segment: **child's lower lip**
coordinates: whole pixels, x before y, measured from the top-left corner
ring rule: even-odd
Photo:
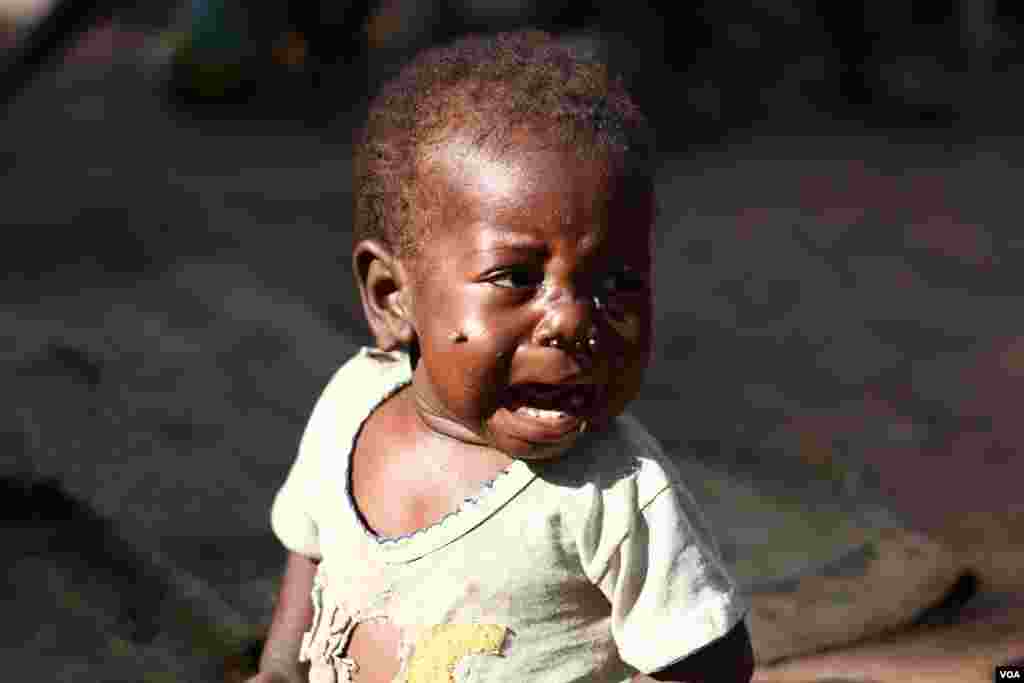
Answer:
[[[512,425],[515,435],[532,442],[558,442],[573,434],[578,433],[584,419],[580,416],[563,413],[557,417],[538,417],[527,413],[527,409],[521,408],[515,410],[505,409],[513,421]]]

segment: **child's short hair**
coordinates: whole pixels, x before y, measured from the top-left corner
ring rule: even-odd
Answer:
[[[437,141],[452,124],[454,113],[463,124],[457,129],[473,133],[478,145],[501,144],[502,132],[522,122],[542,126],[582,154],[614,149],[624,153],[630,168],[650,175],[653,144],[651,129],[619,78],[612,77],[606,64],[541,31],[529,31],[464,38],[450,45],[423,52],[386,84],[371,104],[366,123],[356,140],[354,177],[354,240],[379,239],[402,256],[416,255],[421,237],[413,225],[416,163],[424,145]]]

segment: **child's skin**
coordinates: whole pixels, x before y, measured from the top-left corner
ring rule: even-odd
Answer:
[[[415,257],[400,258],[380,242],[368,240],[355,246],[353,260],[366,315],[380,349],[418,344],[420,355],[411,384],[375,411],[365,424],[352,459],[353,493],[364,518],[377,533],[394,537],[434,523],[515,459],[560,458],[573,444],[583,428],[598,429],[619,414],[638,394],[652,345],[651,241],[655,204],[652,181],[623,173],[623,160],[612,151],[585,159],[541,131],[524,127],[512,131],[504,152],[476,145],[470,131],[457,132],[424,153],[418,169],[419,227],[430,234]],[[303,680],[297,661],[302,634],[312,615],[308,597],[316,564],[292,553],[261,665],[261,682]],[[728,635],[666,670],[634,680],[748,682],[754,666],[747,630],[741,623]],[[360,665],[354,679],[360,683],[390,682],[398,670],[398,630],[383,621],[369,621],[355,628],[347,654]],[[524,384],[580,385],[587,400],[572,418],[554,423],[516,412]]]

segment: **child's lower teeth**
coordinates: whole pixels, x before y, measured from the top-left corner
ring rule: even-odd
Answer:
[[[524,406],[519,409],[529,416],[541,419],[554,420],[563,418],[567,416],[565,412],[548,410]]]

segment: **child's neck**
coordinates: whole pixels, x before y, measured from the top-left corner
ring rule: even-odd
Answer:
[[[496,450],[466,443],[435,431],[420,420],[412,398],[411,387],[405,387],[371,414],[357,443],[353,457],[353,491],[357,506],[370,528],[378,533],[389,536],[405,535],[436,522],[446,514],[457,509],[464,499],[478,495],[483,486],[511,464],[512,458]]]

